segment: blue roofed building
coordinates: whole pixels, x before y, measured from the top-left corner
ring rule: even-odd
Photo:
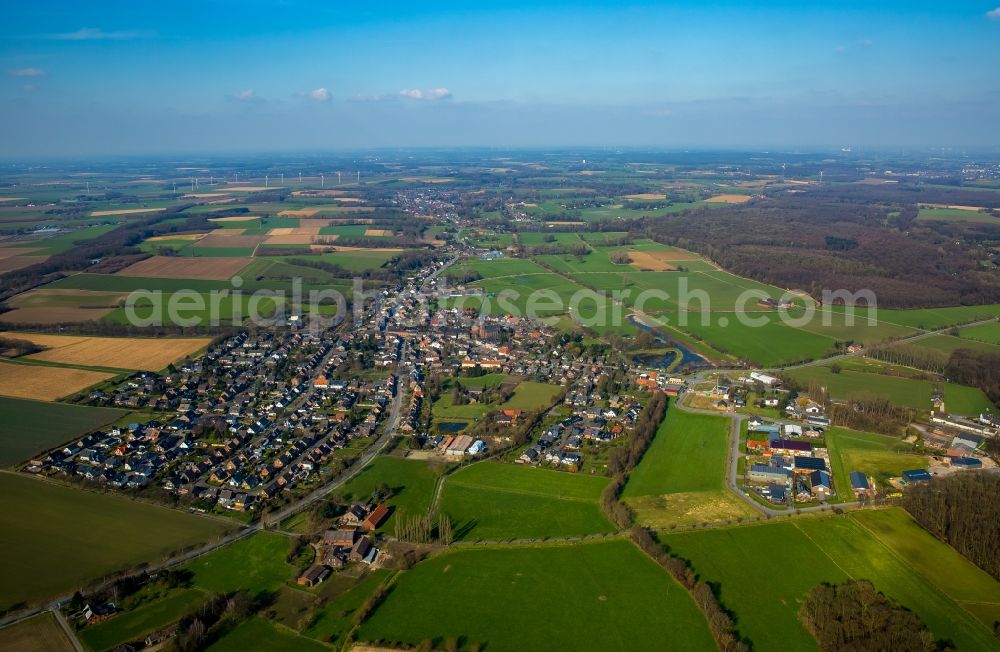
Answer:
[[[926,482],[931,480],[932,478],[931,474],[926,470],[922,469],[906,470],[902,474],[903,483],[905,484],[919,482]]]
[[[794,459],[794,467],[796,472],[826,471],[827,469],[826,461],[822,458],[817,457],[795,456]]]
[[[867,476],[862,471],[854,471],[849,474],[849,480],[853,491],[857,496],[865,495],[872,492],[872,487]]]

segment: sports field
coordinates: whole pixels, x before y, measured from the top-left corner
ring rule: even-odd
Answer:
[[[796,618],[804,593],[821,582],[841,582],[851,579],[869,579],[877,588],[914,611],[926,623],[937,638],[951,639],[962,650],[995,650],[995,642],[989,630],[954,600],[1000,602],[1000,584],[983,581],[983,573],[917,526],[907,527],[908,516],[899,510],[880,510],[853,515],[670,534],[661,538],[674,553],[692,562],[694,569],[706,581],[719,584],[721,602],[735,613],[740,632],[750,637],[756,650],[816,650],[816,643]],[[941,578],[943,568],[956,577]],[[958,589],[963,586],[970,588],[965,593]]]
[[[196,352],[209,344],[212,338],[156,338],[98,337],[55,335],[15,332],[0,332],[0,336],[30,341],[43,348],[42,352],[30,355],[29,359],[73,365],[93,366],[140,370],[158,371],[179,360]]]
[[[101,382],[115,377],[115,374],[82,369],[0,362],[0,396],[53,401],[73,394]]]
[[[452,518],[456,538],[468,540],[500,540],[557,537],[572,537],[613,531],[613,527],[599,507],[600,492],[608,482],[607,478],[569,473],[538,468],[492,462],[483,462],[468,467],[447,478],[442,495],[440,512]]]
[[[622,495],[623,500],[634,510],[639,524],[655,527],[709,522],[756,515],[751,508],[727,490],[724,480],[728,450],[730,421],[727,417],[687,413],[674,406],[669,409],[651,444],[630,476]]]
[[[3,549],[19,551],[17,556],[5,555],[0,561],[0,609],[23,602],[32,603],[66,592],[71,592],[94,579],[143,562],[155,561],[164,555],[190,545],[214,540],[228,528],[218,520],[138,502],[119,496],[103,495],[66,487],[31,477],[0,472],[0,495],[4,496],[5,507],[0,516],[0,543]]]
[[[469,549],[439,555],[403,573],[385,601],[362,626],[357,634],[362,641],[395,641],[415,645],[428,638],[442,648],[447,639],[460,639],[495,652],[531,650],[631,651],[652,650],[716,650],[704,618],[687,593],[658,566],[627,541],[618,541],[567,546]]]
[[[437,478],[437,472],[429,463],[419,460],[413,460],[392,456],[378,456],[356,476],[341,488],[334,490],[336,494],[350,501],[367,502],[371,497],[378,486],[384,484],[390,489],[391,497],[385,502],[393,508],[393,512],[379,530],[391,532],[393,521],[398,513],[411,517],[426,513],[430,506]]]
[[[28,460],[31,456],[54,447],[120,418],[128,412],[121,410],[7,398],[0,398],[0,466],[7,466]]]

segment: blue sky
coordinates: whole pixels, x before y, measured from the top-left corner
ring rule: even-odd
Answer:
[[[606,145],[684,147],[851,145],[1000,145],[1000,2],[664,2],[611,6],[588,2],[416,3],[209,1],[199,2],[35,2],[6,7],[0,31],[0,100],[2,152],[11,156],[253,151],[409,146],[521,146]]]

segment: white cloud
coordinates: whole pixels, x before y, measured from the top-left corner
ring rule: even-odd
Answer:
[[[452,95],[448,88],[440,87],[428,90],[414,89],[405,89],[400,91],[399,95],[407,99],[432,101],[437,100],[449,99]]]
[[[49,40],[72,41],[111,40],[127,40],[155,37],[155,33],[145,30],[134,30],[108,31],[98,28],[82,28],[74,32],[56,33],[43,35],[42,38]]]
[[[987,17],[992,20],[1000,20],[1000,7],[998,7],[985,13]]]
[[[240,92],[236,95],[236,99],[243,101],[251,101],[257,98],[253,89],[247,89]]]
[[[46,71],[38,68],[28,67],[29,68],[14,69],[8,71],[11,76],[18,77],[41,77],[47,75]]]
[[[308,93],[309,97],[315,100],[320,101],[328,101],[330,98],[330,93],[326,88],[320,87]]]

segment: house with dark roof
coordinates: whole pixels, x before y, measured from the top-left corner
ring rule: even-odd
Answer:
[[[816,470],[809,475],[811,486],[813,496],[824,500],[834,495],[831,475],[827,472],[822,470]]]
[[[873,489],[867,476],[862,471],[854,471],[849,474],[849,479],[852,489],[857,496],[867,495],[873,493]]]
[[[790,473],[784,468],[763,464],[752,464],[749,471],[748,476],[751,481],[762,482],[785,483]]]
[[[811,473],[814,471],[826,471],[827,469],[826,461],[822,458],[799,456],[794,456],[794,469],[796,473]]]
[[[904,484],[907,484],[919,482],[927,482],[932,479],[932,475],[926,470],[922,469],[906,470],[902,474],[902,479]]]

